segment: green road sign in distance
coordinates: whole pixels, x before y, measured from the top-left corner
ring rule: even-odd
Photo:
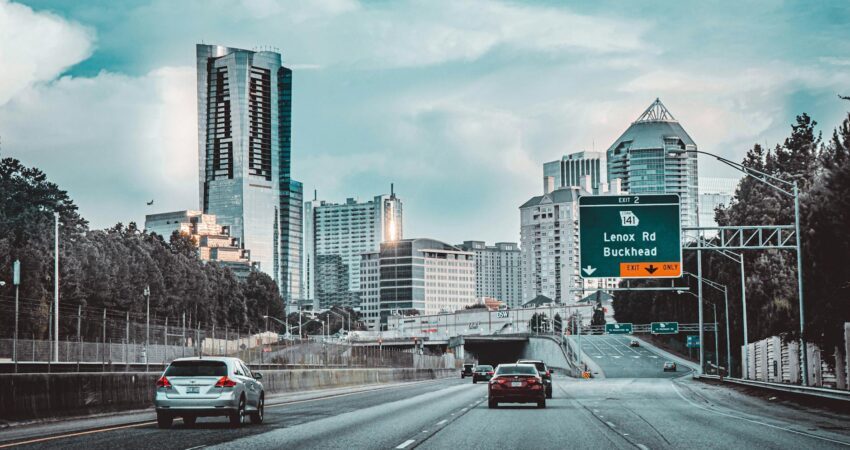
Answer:
[[[605,196],[581,196],[579,202],[580,277],[585,278],[677,278],[682,276],[681,265],[682,260],[680,199],[677,194],[649,194],[645,195]]]
[[[678,322],[651,322],[651,334],[674,334],[678,333]]]
[[[688,337],[687,335],[687,340],[686,344],[687,348],[696,348],[700,347],[699,336],[695,335],[689,335]]]
[[[631,334],[633,329],[633,323],[614,323],[612,324],[605,324],[605,330],[607,334]]]

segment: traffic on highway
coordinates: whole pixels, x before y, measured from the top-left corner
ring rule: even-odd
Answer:
[[[574,448],[847,448],[850,444],[847,413],[802,409],[793,404],[760,399],[725,387],[693,380],[688,369],[665,373],[667,356],[642,344],[635,348],[626,336],[584,336],[588,350],[586,357],[596,361],[602,374],[589,380],[569,377],[549,367],[546,361],[528,359],[494,364],[473,364],[468,373],[443,379],[285,393],[264,398],[263,376],[236,358],[183,358],[175,360],[158,378],[153,403],[155,413],[134,411],[83,419],[10,428],[0,432],[0,448],[108,449],[157,447],[166,449],[211,448],[269,448],[374,449],[517,448],[567,446]]]

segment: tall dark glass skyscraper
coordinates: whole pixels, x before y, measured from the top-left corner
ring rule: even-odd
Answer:
[[[200,44],[196,46],[198,87],[200,203],[204,213],[216,215],[219,223],[230,226],[232,236],[239,238],[241,245],[250,251],[250,257],[255,266],[275,279],[287,304],[299,294],[301,281],[301,184],[291,179],[291,137],[292,71],[281,64],[281,54],[273,51],[253,51],[214,45]]]

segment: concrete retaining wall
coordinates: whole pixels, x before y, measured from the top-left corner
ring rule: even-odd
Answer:
[[[116,372],[110,373],[0,374],[0,420],[12,421],[80,415],[147,408],[151,407],[157,373]],[[271,394],[331,387],[340,387],[393,382],[426,380],[455,376],[457,372],[453,369],[302,369],[263,371],[263,383],[267,393]]]

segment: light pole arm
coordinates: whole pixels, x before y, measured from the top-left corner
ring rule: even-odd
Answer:
[[[670,152],[673,153],[692,153],[701,154],[713,157],[720,162],[725,164],[767,185],[789,197],[795,197],[794,193],[793,193],[776,185],[766,180],[769,179],[784,184],[792,188],[796,183],[787,181],[756,169],[750,168],[738,163],[708,152],[696,150],[682,150],[684,151]]]

